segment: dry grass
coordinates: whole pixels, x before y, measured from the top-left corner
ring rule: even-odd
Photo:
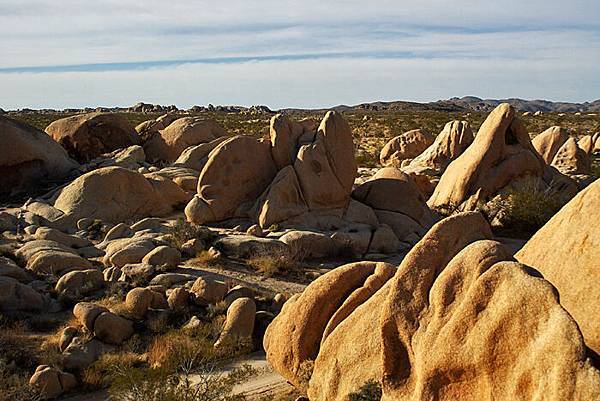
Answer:
[[[145,365],[145,359],[138,354],[127,351],[104,354],[90,366],[81,373],[81,382],[85,389],[90,390],[95,390],[109,386],[114,378],[115,372],[119,369],[131,369]]]
[[[255,255],[251,257],[246,261],[249,266],[255,270],[261,275],[265,277],[274,277],[279,276],[283,277],[295,274],[299,271],[299,263],[305,258],[305,253],[302,249],[296,248],[282,248],[279,250],[275,250]]]
[[[201,267],[204,266],[212,267],[219,266],[223,264],[222,258],[219,256],[208,250],[204,250],[197,253],[196,257],[190,260],[189,265]]]

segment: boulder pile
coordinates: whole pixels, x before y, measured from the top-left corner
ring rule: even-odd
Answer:
[[[576,322],[562,306],[552,285],[531,268],[513,260],[510,251],[491,238],[490,226],[479,213],[467,212],[444,219],[435,225],[409,253],[398,267],[349,265],[337,268],[313,282],[303,293],[289,300],[267,330],[264,343],[268,359],[280,374],[315,400],[345,400],[373,380],[382,384],[383,400],[412,399],[466,400],[497,399],[594,399],[600,396],[600,373],[589,360],[583,338]]]

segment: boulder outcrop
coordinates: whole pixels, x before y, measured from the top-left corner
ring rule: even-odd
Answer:
[[[532,144],[535,149],[542,158],[546,164],[551,164],[558,151],[569,138],[568,132],[563,128],[559,126],[552,126],[532,139]]]
[[[458,208],[462,210],[473,210],[479,202],[485,202],[502,189],[518,179],[526,177],[543,177],[545,164],[532,145],[527,132],[517,116],[514,108],[505,103],[500,105],[490,113],[480,128],[472,144],[456,159],[449,164],[428,202],[430,207],[439,209],[448,208]]]
[[[174,162],[186,148],[211,142],[218,138],[223,137],[227,135],[223,128],[213,121],[195,117],[184,117],[171,122],[168,126],[151,136],[144,144],[144,150],[148,160],[152,162],[161,161]]]
[[[415,129],[404,133],[391,139],[383,148],[380,153],[380,163],[385,166],[393,166],[400,167],[404,161],[415,158],[428,148],[434,141],[434,136],[423,130],[419,129]]]
[[[67,117],[53,122],[44,130],[68,152],[71,157],[80,162],[86,162],[103,154],[119,149],[139,144],[139,138],[136,132],[126,118],[118,114],[102,113],[91,113]]]
[[[42,131],[0,115],[0,118],[0,160],[0,197],[9,196],[12,192],[26,191],[37,187],[46,181],[61,181],[68,177],[72,171],[79,167],[77,163],[71,159],[63,148]]]

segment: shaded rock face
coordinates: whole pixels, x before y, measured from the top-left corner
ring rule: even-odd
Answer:
[[[59,210],[64,214],[60,219],[73,226],[81,218],[92,218],[110,222],[117,222],[137,217],[160,216],[170,213],[176,205],[184,204],[190,197],[172,181],[156,174],[143,175],[120,167],[107,167],[84,174],[62,189],[54,204],[54,208]]]
[[[139,136],[142,144],[144,143],[154,135],[159,133],[159,131],[165,129],[170,124],[178,118],[178,116],[174,114],[164,114],[153,120],[148,120],[141,123],[136,126],[135,129]]]
[[[186,148],[197,145],[211,142],[216,139],[227,135],[224,129],[215,122],[195,117],[184,117],[171,122],[167,127],[152,136],[144,145],[144,149],[148,160],[152,162],[161,161],[174,162]]]
[[[600,322],[597,317],[600,309],[600,287],[597,282],[600,271],[600,227],[600,179],[596,181],[581,192],[566,205],[532,237],[515,256],[518,261],[533,267],[555,286],[559,293],[561,305],[572,315],[582,331],[586,345],[600,356]]]
[[[472,144],[455,160],[446,169],[428,202],[429,206],[433,208],[457,207],[463,210],[473,210],[479,201],[485,201],[512,182],[527,176],[541,177],[544,170],[544,163],[532,145],[527,132],[522,124],[516,116],[514,108],[506,103],[500,105],[486,118]]]
[[[70,172],[78,168],[78,164],[69,157],[64,149],[42,131],[2,116],[0,116],[0,158],[0,200],[14,192],[32,189],[45,181],[57,181],[62,180],[69,176]]]
[[[416,129],[407,132],[392,139],[385,145],[380,154],[380,163],[385,166],[395,166],[400,167],[403,161],[414,158],[419,155],[434,143],[434,136],[420,129]]]
[[[546,164],[551,164],[558,151],[569,138],[568,132],[564,128],[557,126],[552,126],[532,139],[532,144],[537,152],[538,152]]]
[[[66,150],[70,156],[80,162],[86,162],[103,154],[119,149],[139,144],[139,139],[137,134],[126,118],[116,114],[102,113],[91,113],[64,118],[53,122],[46,128],[46,132]]]
[[[189,221],[199,224],[237,217],[250,217],[264,227],[294,218],[301,221],[310,213],[332,210],[340,217],[347,206],[357,169],[351,131],[345,120],[337,112],[328,112],[315,133],[313,121],[292,122],[284,115],[276,115],[271,122],[271,142],[264,142],[242,136],[232,138],[218,145],[210,154],[201,172],[198,184],[198,193],[186,208],[186,215]]]
[[[468,212],[455,215],[436,224],[403,260],[393,276],[370,274],[359,269],[346,266],[335,269],[309,285],[305,291],[286,302],[281,313],[268,328],[265,339],[268,360],[287,380],[307,391],[310,399],[343,401],[371,379],[382,383],[383,400],[458,400],[528,399],[585,400],[600,397],[600,374],[587,358],[585,346],[576,323],[560,304],[555,289],[534,270],[512,260],[510,251],[501,244],[491,240],[491,228],[479,213]],[[302,371],[303,361],[314,361],[312,370]],[[378,284],[367,285],[371,278]]]
[[[372,208],[375,212],[379,221],[390,226],[398,238],[405,239],[409,238],[415,242],[422,236],[433,223],[434,218],[426,203],[425,199],[412,178],[396,167],[386,167],[381,169],[370,179],[355,189],[352,194],[353,198]]]
[[[357,307],[394,274],[395,268],[390,264],[371,262],[359,262],[339,267],[314,281],[302,294],[293,296],[285,303],[281,312],[270,325],[265,333],[264,344],[268,361],[280,374],[297,387],[305,389],[307,384],[303,378],[302,365],[308,361],[314,361],[318,354],[320,345],[324,339],[324,333],[329,333]]]
[[[578,145],[574,138],[569,138],[559,149],[553,159],[551,165],[564,174],[570,175],[591,174],[591,161],[587,153],[582,149]]]

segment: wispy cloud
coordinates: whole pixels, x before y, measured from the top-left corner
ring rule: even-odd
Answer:
[[[370,93],[381,93],[382,99],[391,87],[397,91],[394,98],[420,98],[424,90],[406,91],[405,80],[423,79],[422,87],[438,77],[449,75],[462,85],[462,94],[502,93],[514,79],[512,66],[520,65],[519,80],[525,94],[546,90],[549,98],[562,88],[562,99],[588,100],[597,95],[600,83],[585,72],[600,64],[600,6],[596,0],[578,0],[563,2],[505,0],[501,3],[475,0],[336,1],[308,0],[303,1],[265,0],[258,2],[231,0],[224,2],[183,0],[167,2],[157,0],[135,1],[102,0],[94,2],[64,0],[59,3],[41,0],[5,0],[0,5],[0,81],[3,88],[2,107],[28,106],[43,99],[49,107],[72,106],[73,102],[65,93],[89,85],[99,92],[87,93],[79,105],[91,105],[104,99],[122,104],[125,98],[141,99],[141,93],[117,98],[104,92],[116,93],[113,87],[90,84],[92,78],[116,82],[120,76],[128,75],[128,81],[118,81],[128,91],[141,90],[131,83],[142,77],[161,76],[176,85],[183,71],[211,71],[213,79],[222,79],[216,89],[181,83],[210,98],[220,98],[219,90],[224,86],[245,87],[248,75],[260,79],[255,73],[261,64],[271,74],[286,75],[300,85],[309,87],[313,104],[325,104],[332,95],[341,102],[349,102],[347,88],[328,86],[329,94],[318,94],[314,75],[309,81],[303,74],[308,66],[322,65],[317,69],[326,82],[338,81],[342,70],[357,92],[359,80],[370,81],[374,88],[362,88],[352,98],[367,98]],[[181,95],[169,97],[161,87],[156,94],[143,89],[144,96],[182,105],[187,102]],[[472,65],[486,66],[484,73],[495,77],[495,87],[476,81]],[[249,91],[255,103],[267,103],[263,83],[257,80]],[[283,91],[277,103],[293,106],[306,100]],[[38,81],[45,78],[37,93],[24,92],[28,80]],[[458,95],[454,86],[437,92],[440,97]],[[66,86],[51,95],[43,91],[59,82]],[[536,87],[536,83],[551,78],[556,81],[552,86]],[[420,64],[419,71],[406,67],[412,60]],[[369,77],[375,72],[390,79],[386,81]],[[217,72],[234,69],[238,75],[222,75]],[[247,94],[229,95],[233,98],[248,100]],[[395,66],[401,66],[402,70],[386,71]],[[292,70],[278,72],[278,67]],[[447,87],[441,80],[438,88]],[[573,94],[574,87],[583,89]],[[538,77],[542,72],[550,77]]]

